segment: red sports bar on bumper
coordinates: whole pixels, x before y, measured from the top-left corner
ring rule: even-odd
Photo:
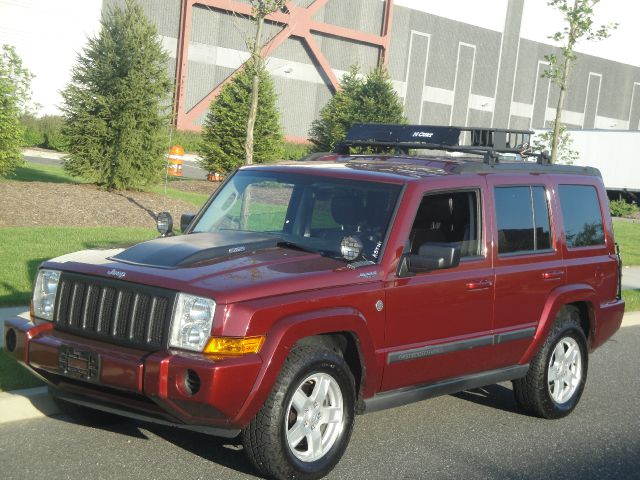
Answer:
[[[53,329],[53,324],[45,322],[38,325],[21,318],[11,318],[4,323],[4,335],[7,353],[43,380],[63,398],[96,407],[108,405],[110,409],[127,416],[183,426],[217,427],[216,434],[224,434],[224,430],[229,430],[229,436],[235,435],[243,425],[235,423],[237,415],[249,397],[262,364],[260,356],[256,354],[239,357],[211,357],[196,353],[168,351],[152,353],[78,337]],[[91,370],[91,361],[81,357],[90,354],[97,359],[98,369],[95,377],[88,374],[82,378],[74,374],[73,364],[83,372]]]

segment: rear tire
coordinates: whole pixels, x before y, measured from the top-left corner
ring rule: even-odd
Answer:
[[[342,357],[335,352],[319,346],[298,346],[290,353],[271,393],[261,410],[242,433],[242,441],[250,461],[259,472],[268,478],[312,480],[323,477],[333,469],[342,456],[348,444],[353,426],[355,401],[355,384],[353,375]]]
[[[557,316],[553,327],[541,349],[531,363],[527,375],[523,378],[513,381],[513,389],[517,404],[526,413],[543,418],[554,419],[566,416],[576,407],[581,397],[586,382],[588,365],[588,353],[585,335],[580,325],[580,311],[574,306],[568,305],[563,307]]]

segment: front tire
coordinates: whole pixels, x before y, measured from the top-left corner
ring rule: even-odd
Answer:
[[[527,374],[524,378],[513,381],[514,394],[519,408],[532,415],[549,419],[561,418],[572,412],[579,402],[586,382],[588,365],[588,353],[585,335],[580,325],[580,312],[575,306],[566,305],[558,314],[553,328],[543,346],[531,363]]]
[[[355,392],[354,377],[340,354],[324,348],[307,346],[300,346],[292,350],[267,401],[253,420],[242,432],[242,441],[250,461],[267,478],[312,480],[323,477],[333,469],[342,456],[349,441],[354,422]]]

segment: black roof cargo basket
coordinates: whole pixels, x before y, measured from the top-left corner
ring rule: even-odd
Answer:
[[[537,157],[538,163],[545,164],[549,162],[547,152],[539,153],[530,152],[530,141],[533,131],[507,129],[418,125],[370,124],[354,124],[348,133],[345,140],[336,146],[335,153],[348,154],[350,147],[360,147],[378,149],[393,149],[396,154],[407,154],[412,149],[425,149],[478,154],[483,155],[485,163],[493,164],[497,162],[499,158],[498,154],[518,154],[524,157],[529,156]],[[466,144],[460,143],[464,139],[468,140]],[[470,134],[464,136],[465,131]]]

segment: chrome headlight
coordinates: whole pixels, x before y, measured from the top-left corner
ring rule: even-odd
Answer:
[[[180,293],[179,293],[176,299],[176,303],[171,324],[169,344],[172,347],[195,351],[202,352],[209,339],[212,326],[216,303],[211,299]]]
[[[41,269],[38,273],[34,288],[32,300],[34,316],[41,319],[52,321],[56,296],[60,277],[60,271],[53,270]]]

